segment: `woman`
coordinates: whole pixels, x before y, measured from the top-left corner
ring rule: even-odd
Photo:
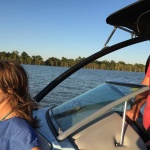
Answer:
[[[36,133],[33,128],[39,127],[38,126],[39,122],[37,118],[33,118],[32,115],[32,111],[37,108],[37,104],[31,99],[28,89],[28,79],[27,75],[25,71],[21,65],[15,62],[11,61],[4,61],[0,60],[0,149],[5,150],[40,150],[39,144],[38,137]]]
[[[126,112],[127,116],[133,121],[136,121],[138,117],[141,107],[146,103],[144,110],[143,117],[143,123],[144,127],[150,136],[150,90],[147,91],[142,93],[136,96],[136,99],[134,104],[132,108]],[[149,57],[146,64],[147,64],[146,67],[146,74],[141,84],[145,85],[150,86],[150,57]],[[150,141],[149,141],[145,144],[148,146],[150,146]]]

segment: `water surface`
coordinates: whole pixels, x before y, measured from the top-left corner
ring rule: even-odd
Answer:
[[[60,104],[82,93],[103,83],[108,80],[136,83],[140,83],[144,77],[144,73],[135,72],[117,71],[107,70],[87,69],[81,69],[75,73],[68,78],[59,85],[46,96],[41,102],[42,105],[52,107]],[[28,71],[30,92],[33,97],[48,84],[65,71],[70,68],[62,67],[44,66],[28,65],[24,65],[22,66],[26,69],[27,73]]]

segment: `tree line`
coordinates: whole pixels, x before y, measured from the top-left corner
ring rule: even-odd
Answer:
[[[73,66],[85,58],[77,57],[79,58],[73,59],[68,59],[64,57],[63,57],[60,59],[59,59],[55,57],[50,57],[46,60],[44,61],[42,57],[40,55],[36,55],[30,56],[25,52],[22,52],[20,55],[19,52],[16,50],[12,52],[6,52],[4,51],[0,52],[0,59],[7,60],[13,60],[18,62],[21,64],[39,65],[54,66],[71,67]],[[96,60],[83,67],[85,68],[94,69],[111,70],[125,71],[138,72],[144,72],[145,68],[146,67],[142,64],[134,63],[136,64],[126,64],[126,63],[122,61],[116,62],[112,60],[110,61],[105,60],[101,61]]]

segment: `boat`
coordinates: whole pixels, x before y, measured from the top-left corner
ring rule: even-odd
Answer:
[[[131,122],[131,120],[126,117],[126,110],[131,108],[135,100],[135,96],[145,91],[149,90],[149,87],[144,85],[139,84],[122,82],[114,81],[106,81],[106,82],[64,103],[58,106],[52,108],[46,107],[42,107],[37,110],[33,111],[33,116],[37,116],[40,120],[40,127],[36,129],[37,134],[38,134],[42,149],[45,150],[61,150],[59,149],[68,150],[146,150],[145,142],[148,140],[148,136],[145,131],[142,124],[142,113],[140,113],[139,117],[136,122]],[[146,41],[150,40],[150,27],[149,29],[150,21],[150,0],[139,0],[109,15],[106,19],[107,24],[114,26],[113,30],[104,44],[104,48],[101,50],[83,60],[63,73],[51,82],[33,98],[38,102],[39,102],[50,92],[63,81],[71,75],[89,63],[104,56],[117,50],[121,50],[122,48]],[[132,38],[127,40],[123,41],[111,46],[106,46],[117,29],[120,29],[125,31],[132,35]]]

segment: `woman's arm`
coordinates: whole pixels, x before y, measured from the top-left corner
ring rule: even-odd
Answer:
[[[132,121],[136,121],[136,119],[137,119],[141,108],[145,103],[147,99],[147,97],[149,93],[149,91],[146,91],[140,94],[135,97],[135,101],[133,107],[129,110],[127,110],[126,114]],[[146,85],[148,85],[149,87],[150,83],[150,77],[146,75],[141,83],[141,84]],[[148,71],[149,73],[149,68]]]
[[[39,147],[35,147],[30,150],[43,150]]]
[[[147,99],[148,93],[148,91],[146,91],[136,96],[134,104],[131,109],[126,111],[126,115],[133,121],[137,121],[136,120],[138,117],[141,107],[143,106]]]

